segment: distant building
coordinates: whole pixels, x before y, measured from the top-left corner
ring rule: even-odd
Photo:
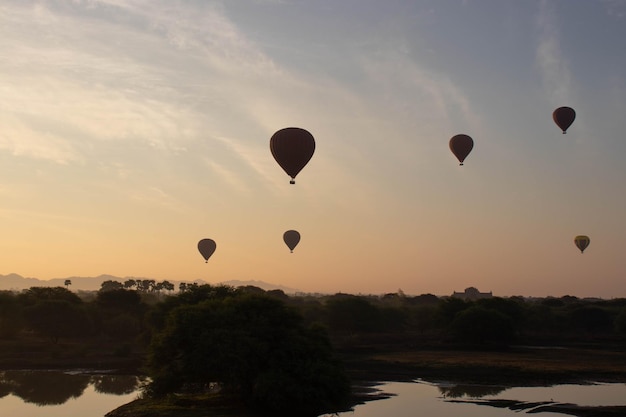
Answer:
[[[477,289],[473,287],[468,287],[470,288],[466,288],[464,292],[453,292],[452,297],[454,297],[466,300],[474,300],[488,298],[492,298],[493,296],[492,292],[481,292]]]

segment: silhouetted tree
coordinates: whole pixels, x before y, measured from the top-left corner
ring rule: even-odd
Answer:
[[[117,281],[111,280],[107,280],[103,282],[102,281],[101,287],[99,291],[103,291],[103,292],[107,291],[118,290],[124,288],[123,284]]]
[[[483,344],[487,342],[508,343],[512,341],[514,337],[514,327],[511,318],[501,312],[476,305],[459,312],[451,324],[451,330],[452,334],[458,341],[479,344]]]
[[[106,310],[111,311],[136,312],[140,310],[141,306],[141,296],[135,291],[120,288],[107,291],[99,291],[96,297],[96,302],[99,307]]]
[[[611,333],[613,329],[613,319],[609,312],[605,309],[594,306],[582,306],[572,310],[569,315],[573,328],[580,331],[590,334]]]
[[[341,366],[333,358],[332,347],[322,330],[305,327],[300,316],[279,300],[264,295],[233,293],[225,298],[213,298],[196,304],[179,306],[170,312],[166,326],[151,345],[149,363],[151,381],[148,392],[154,396],[160,396],[192,386],[205,386],[212,382],[220,382],[225,394],[234,395],[254,407],[282,414],[318,415],[344,404],[349,394],[349,382]]]
[[[24,309],[24,316],[26,320],[27,326],[39,334],[48,337],[55,343],[62,337],[74,337],[85,336],[91,333],[94,328],[85,308],[81,305],[63,300],[43,300],[29,306]]]
[[[16,337],[23,326],[22,314],[21,307],[15,294],[10,291],[0,291],[0,338],[5,339],[11,339]]]
[[[78,296],[67,289],[62,287],[31,287],[18,295],[18,298],[22,304],[26,306],[34,304],[41,301],[48,300],[66,301],[72,304],[78,304],[83,302]]]
[[[108,291],[99,291],[96,298],[95,303],[97,307],[96,313],[99,318],[100,329],[104,334],[115,338],[128,340],[138,336],[141,332],[143,315],[144,315],[145,307],[141,300],[141,296],[135,290],[121,289],[116,289]]]
[[[453,297],[442,298],[438,306],[438,315],[441,322],[441,326],[444,328],[450,325],[452,322],[460,312],[468,308],[472,305],[471,302],[467,302],[459,298]]]
[[[363,297],[341,294],[337,294],[326,301],[326,308],[328,312],[328,326],[331,331],[352,333],[359,332],[369,332],[378,331],[383,328],[379,309]]]
[[[137,281],[133,279],[127,279],[123,284],[123,288],[126,289],[131,289],[137,286]]]

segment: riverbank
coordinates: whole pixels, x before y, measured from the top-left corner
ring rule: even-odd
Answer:
[[[508,381],[512,384],[539,385],[585,381],[626,382],[626,352],[619,350],[573,347],[544,347],[519,346],[498,350],[449,349],[383,350],[363,353],[343,352],[342,358],[353,380],[360,381],[406,381],[421,378],[441,379],[452,378],[458,381],[473,382],[504,382]]]
[[[54,343],[38,338],[24,338],[19,340],[6,340],[0,341],[0,370],[23,369],[78,369],[107,370],[130,374],[138,374],[146,352],[137,345],[114,343],[97,340],[88,342],[71,340]]]

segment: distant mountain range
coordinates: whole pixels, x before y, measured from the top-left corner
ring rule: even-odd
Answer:
[[[118,277],[110,275],[100,275],[96,277],[76,277],[58,278],[47,280],[42,280],[35,278],[25,278],[18,274],[13,273],[8,275],[0,275],[0,290],[21,290],[33,287],[54,287],[59,286],[64,287],[66,279],[71,281],[70,290],[96,291],[100,289],[102,282],[110,280],[122,283],[130,279],[138,280],[151,279],[153,278],[125,277]],[[218,283],[208,283],[214,285],[223,284],[235,287],[244,286],[253,286],[261,288],[267,291],[279,289],[289,294],[293,294],[301,291],[296,289],[255,280],[242,281],[238,280],[231,280]],[[178,289],[180,282],[194,282],[200,284],[207,284],[208,282],[201,280],[188,281],[168,280]],[[164,280],[154,280],[161,283]]]

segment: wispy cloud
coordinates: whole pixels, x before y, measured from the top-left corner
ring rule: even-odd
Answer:
[[[126,143],[140,143],[156,149],[184,151],[191,142],[237,133],[236,127],[230,133],[228,123],[235,125],[241,115],[250,118],[250,111],[256,109],[259,95],[254,92],[266,77],[276,77],[279,73],[272,61],[259,52],[215,6],[200,3],[195,7],[177,7],[171,2],[109,1],[46,2],[1,5],[0,22],[7,34],[0,42],[3,52],[0,67],[3,73],[0,147],[20,156],[48,159],[60,163],[83,160],[98,154],[98,142],[119,141]]]
[[[419,126],[420,137],[436,137],[449,132],[441,132],[442,126],[448,126],[452,130],[462,128],[476,132],[482,130],[482,123],[478,114],[473,111],[468,98],[461,88],[445,75],[429,70],[414,57],[404,52],[401,47],[382,48],[383,52],[374,56],[368,56],[363,58],[363,67],[368,79],[379,98],[383,100],[380,107],[386,110],[385,117],[394,120],[406,129]]]
[[[540,3],[540,9],[536,19],[536,23],[539,34],[538,44],[536,51],[536,62],[542,78],[544,88],[550,98],[555,104],[562,103],[566,104],[570,102],[571,76],[567,61],[563,55],[561,49],[557,16],[554,7],[554,3],[545,0]]]

